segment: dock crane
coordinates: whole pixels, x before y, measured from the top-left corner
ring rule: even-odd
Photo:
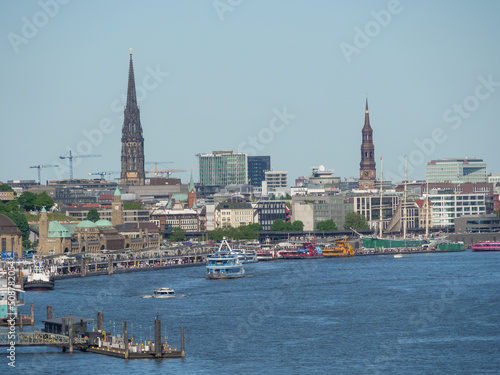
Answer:
[[[104,172],[100,172],[88,173],[88,175],[97,175],[101,176],[101,180],[104,180],[104,176],[107,175],[119,174],[122,172],[112,171],[102,171]]]
[[[58,165],[37,165],[35,166],[31,166],[28,168],[34,168],[38,169],[38,182],[40,186],[41,184],[41,170],[42,168],[46,168],[59,167]]]
[[[70,150],[68,156],[61,156],[58,158],[63,159],[69,159],[70,176],[70,180],[73,180],[73,159],[76,158],[81,158],[96,157],[100,157],[103,155],[97,154],[75,155],[72,155],[72,151]]]
[[[145,171],[146,174],[154,173],[154,176],[157,176],[161,174],[166,174],[168,179],[172,173],[177,172],[186,172],[186,170],[182,169],[175,169],[157,170],[156,167],[154,171]]]

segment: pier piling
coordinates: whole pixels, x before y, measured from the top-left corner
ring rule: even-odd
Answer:
[[[113,275],[113,263],[112,256],[109,257],[108,266],[108,273],[109,275]]]
[[[161,329],[161,321],[159,317],[158,312],[157,315],[155,319],[155,357],[157,358],[161,358],[162,356]]]
[[[98,312],[97,315],[97,330],[101,332],[104,330],[103,323],[103,314],[102,312]]]
[[[61,333],[62,335],[66,335],[67,334],[67,330],[66,321],[65,317],[62,317],[61,320]]]
[[[124,347],[125,359],[128,359],[129,357],[129,351],[128,338],[128,334],[127,325],[126,321],[123,321],[123,339]]]
[[[72,353],[73,353],[73,338],[74,340],[73,333],[73,319],[71,316],[69,319],[69,352]]]
[[[185,358],[185,346],[184,331],[185,333],[183,326],[181,329],[181,357],[184,358]]]
[[[81,277],[86,277],[87,275],[87,267],[85,261],[85,260],[82,256],[81,261]]]
[[[47,308],[47,320],[53,319],[52,318],[52,306],[48,305]]]
[[[32,301],[31,306],[31,326],[34,326],[34,304]],[[22,318],[21,319],[22,321]]]

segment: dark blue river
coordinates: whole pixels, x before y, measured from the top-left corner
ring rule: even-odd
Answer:
[[[17,348],[16,369],[11,369],[4,358],[1,373],[44,374],[70,374],[93,373],[103,374],[148,373],[199,374],[498,374],[500,370],[500,253],[474,253],[467,251],[441,254],[413,254],[397,259],[390,255],[357,257],[350,259],[330,259],[263,262],[246,266],[247,277],[240,279],[219,281],[206,279],[204,266],[55,281],[56,289],[48,292],[27,292],[22,313],[29,313],[29,303],[35,302],[36,327],[41,328],[41,320],[46,317],[46,305],[52,305],[55,317],[71,314],[96,319],[97,311],[103,311],[105,331],[120,333],[122,321],[127,320],[130,335],[137,341],[149,339],[155,315],[159,313],[171,347],[180,347],[180,327],[186,328],[186,358],[165,360],[127,360],[77,351],[71,354],[48,348]],[[182,297],[164,300],[141,298],[152,293],[154,287],[171,287]]]

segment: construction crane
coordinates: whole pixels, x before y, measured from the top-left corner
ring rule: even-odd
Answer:
[[[122,172],[112,171],[104,171],[102,172],[88,173],[88,175],[97,175],[101,176],[101,180],[104,180],[104,176],[107,175],[119,174]]]
[[[58,158],[63,159],[69,159],[70,176],[70,180],[73,180],[73,159],[76,158],[81,158],[96,157],[100,157],[103,155],[97,154],[77,155],[72,155],[72,151],[70,150],[68,156],[61,156]]]
[[[38,182],[40,186],[41,184],[41,170],[42,168],[46,168],[59,167],[58,165],[37,165],[35,166],[31,166],[28,168],[34,168],[38,169]]]
[[[175,172],[186,172],[186,170],[182,169],[175,169],[157,170],[156,167],[154,171],[145,171],[146,174],[154,173],[155,176],[157,176],[161,174],[166,174],[167,178],[170,178],[170,175]]]
[[[163,162],[156,161],[152,162],[145,162],[145,164],[154,164],[155,172],[150,172],[153,173],[157,173],[156,171],[158,171],[158,164],[172,164],[173,162],[174,161],[169,161]],[[159,173],[161,172],[157,172]]]

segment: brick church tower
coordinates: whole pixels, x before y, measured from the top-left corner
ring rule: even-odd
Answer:
[[[376,165],[374,157],[373,131],[370,125],[368,101],[366,98],[365,121],[362,131],[361,158],[360,167],[360,171],[359,190],[375,189],[376,173]]]
[[[132,51],[130,51],[130,58],[128,82],[127,99],[126,106],[124,112],[124,119],[122,131],[121,172],[121,184],[126,185],[144,185],[145,178],[144,165],[144,141],[140,119],[140,112],[137,103],[135,83],[132,59]]]

